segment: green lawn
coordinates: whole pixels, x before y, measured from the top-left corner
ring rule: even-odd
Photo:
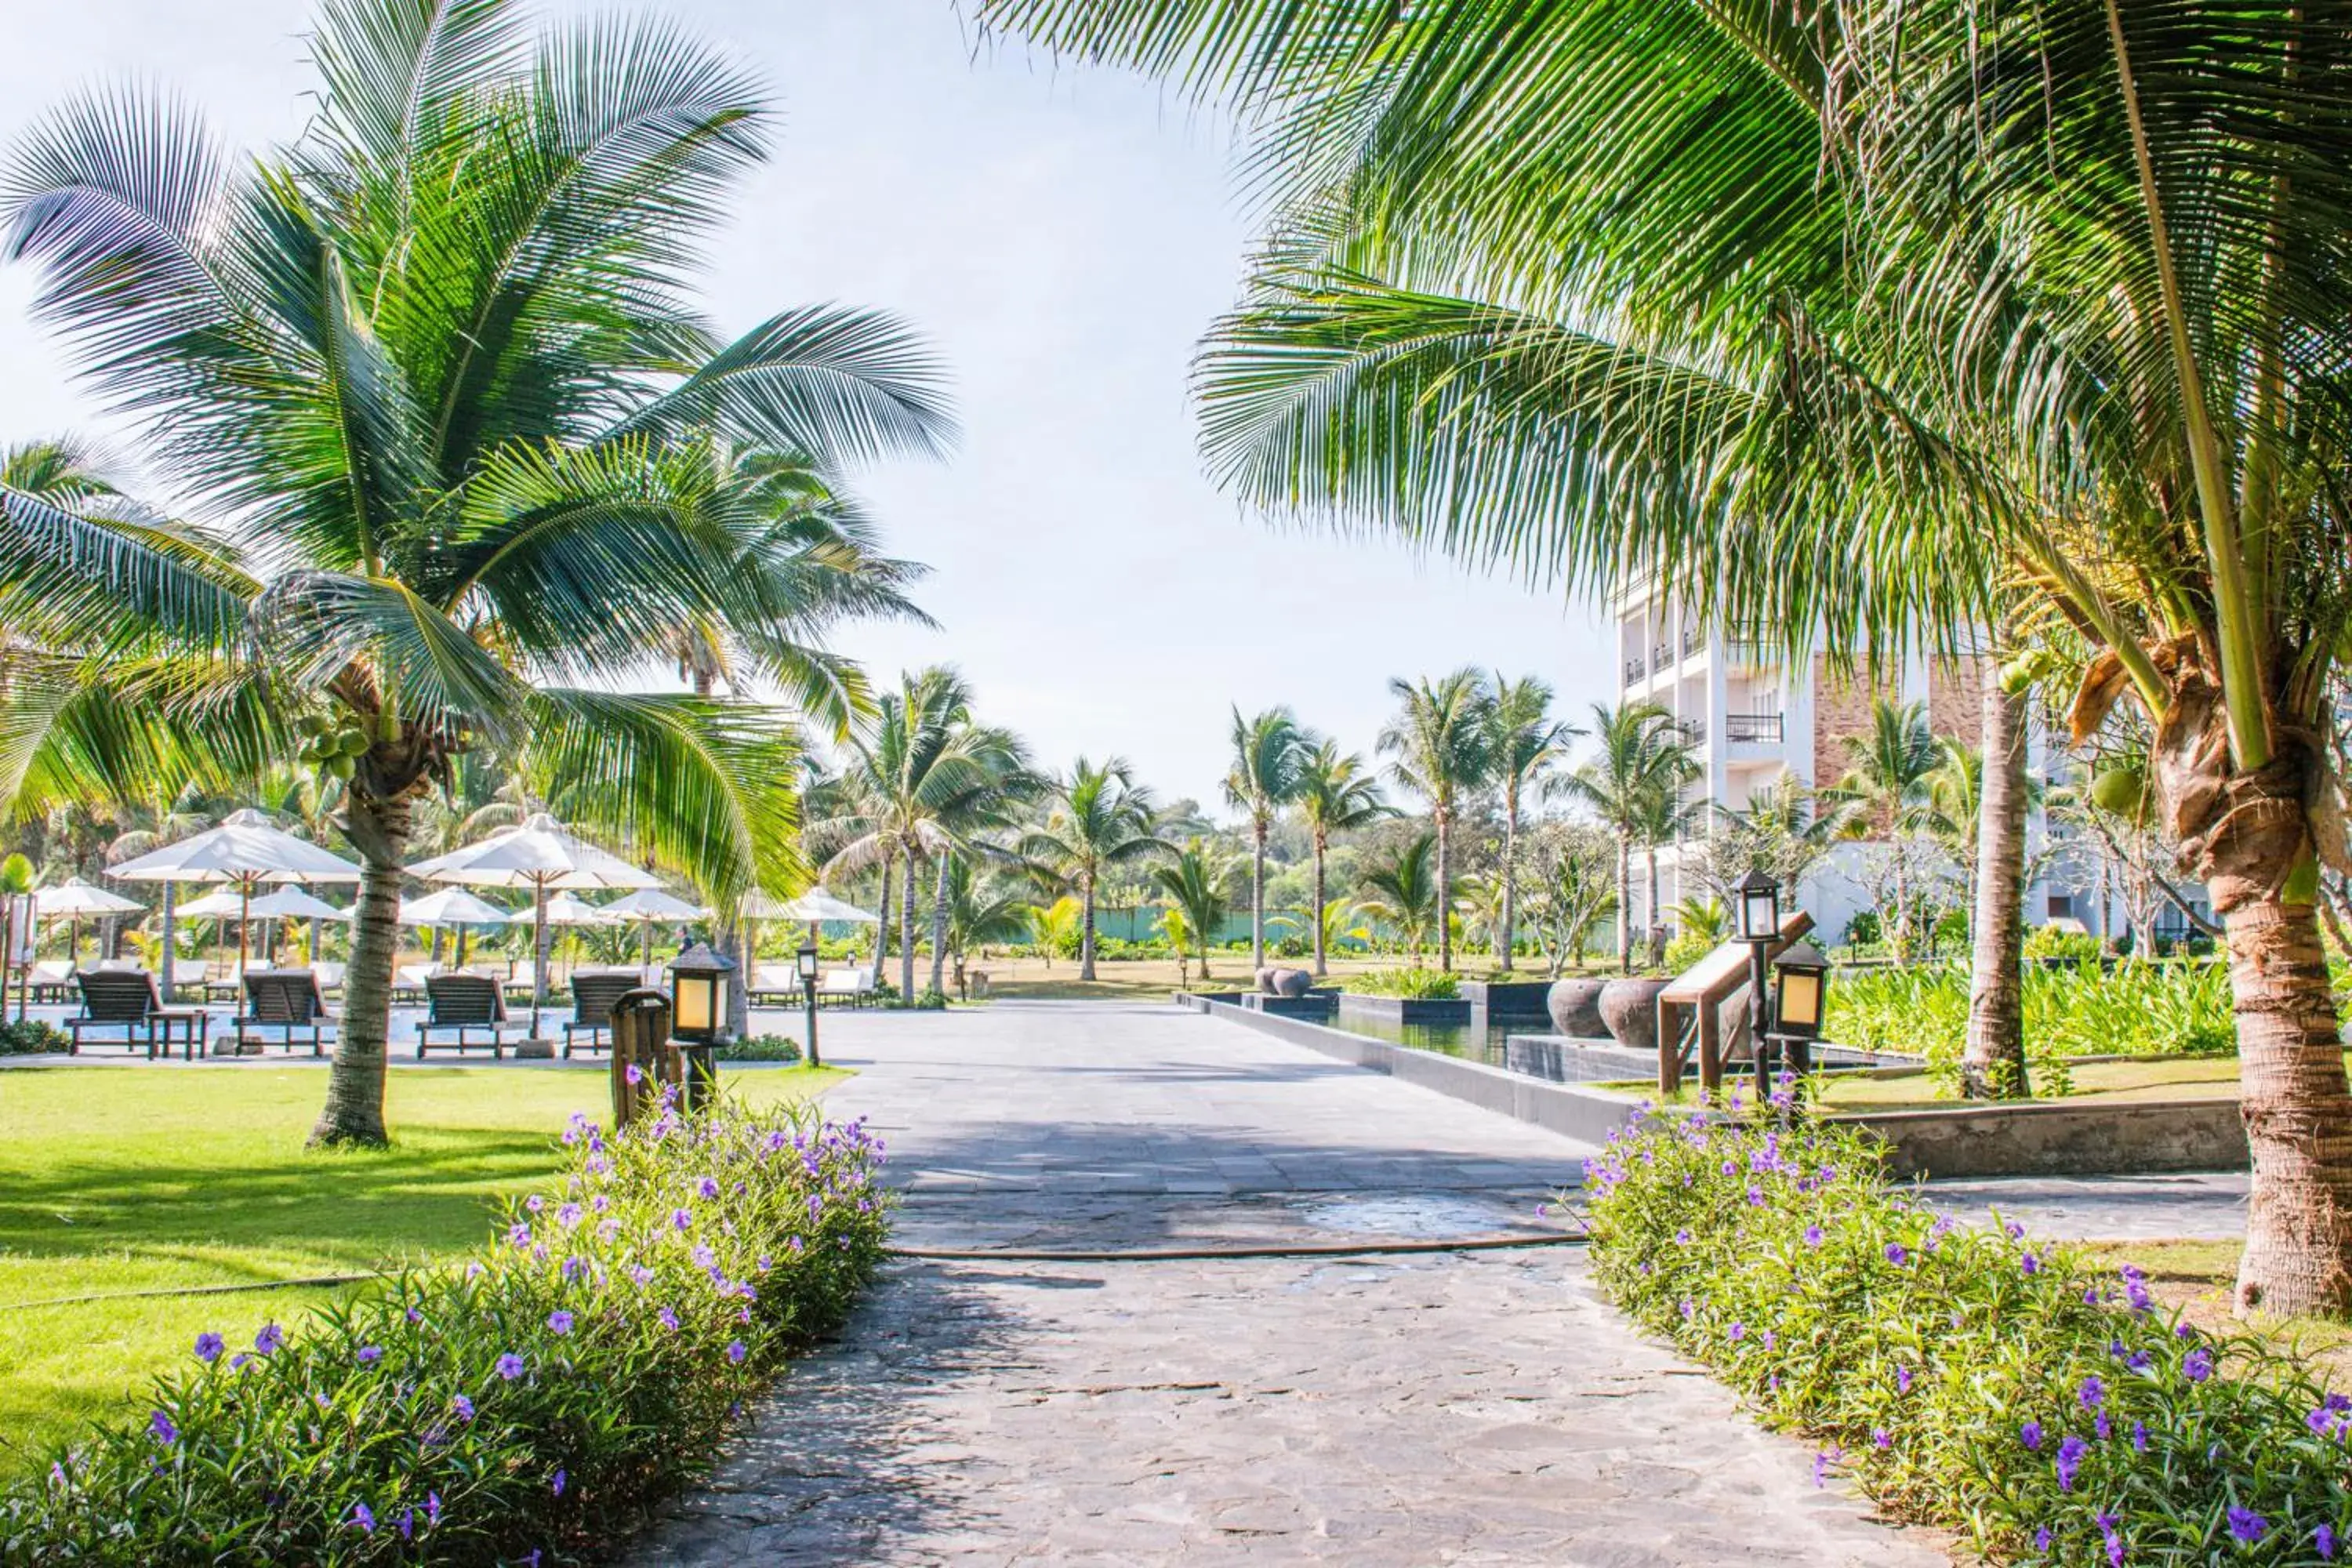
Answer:
[[[609,1116],[605,1069],[394,1068],[386,1095],[396,1142],[389,1152],[315,1153],[302,1148],[327,1082],[319,1069],[254,1066],[198,1069],[13,1069],[0,1072],[0,1303],[8,1329],[0,1338],[0,1470],[15,1469],[89,1418],[118,1409],[207,1328],[245,1342],[267,1321],[286,1321],[351,1286],[43,1305],[65,1297],[284,1279],[362,1271],[461,1250],[481,1239],[495,1199],[531,1184],[557,1165],[557,1135],[574,1110]],[[765,1100],[809,1096],[844,1074],[802,1068],[729,1073],[730,1091]]]

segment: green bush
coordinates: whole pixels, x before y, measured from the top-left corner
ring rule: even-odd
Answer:
[[[0,1056],[68,1052],[71,1046],[71,1038],[66,1031],[41,1020],[27,1017],[0,1022]]]
[[[699,1474],[748,1396],[814,1335],[840,1321],[882,1255],[888,1202],[874,1178],[883,1151],[859,1126],[826,1126],[799,1109],[747,1110],[724,1101],[692,1119],[667,1110],[615,1138],[578,1118],[564,1136],[574,1151],[562,1187],[510,1204],[499,1236],[462,1267],[405,1272],[341,1310],[324,1310],[283,1333],[272,1324],[248,1350],[201,1335],[188,1367],[159,1379],[139,1420],[102,1427],[0,1500],[0,1562],[163,1564],[567,1562],[601,1554],[658,1498]]]
[[[714,1055],[717,1060],[741,1062],[798,1062],[803,1056],[799,1041],[788,1036],[777,1035],[756,1035],[740,1037],[724,1043],[715,1049]]]
[[[2086,932],[2069,931],[2050,924],[2031,928],[2025,935],[2022,945],[2023,956],[2030,961],[2063,960],[2070,962],[2098,961],[2104,953],[2100,939]]]
[[[2098,1272],[2070,1249],[1953,1224],[1888,1186],[1880,1143],[1848,1130],[1764,1131],[1690,1123],[1616,1136],[1586,1169],[1594,1263],[1601,1287],[1631,1317],[1713,1369],[1773,1423],[1822,1442],[1816,1479],[1841,1466],[1893,1513],[1959,1530],[1992,1562],[2044,1563],[2306,1563],[2332,1556],[2352,1534],[2352,1497],[2340,1485],[2352,1400],[2327,1394],[2299,1366],[2251,1338],[2209,1336],[2157,1312],[2137,1271]]]
[[[1375,971],[1345,979],[1345,988],[1360,994],[1385,996],[1416,1000],[1450,1000],[1459,998],[1458,976],[1449,973],[1421,968],[1396,968]]]
[[[2094,1055],[2229,1055],[2235,1050],[2234,1016],[2227,969],[2216,964],[2125,963],[2105,971],[2095,961],[2058,967],[2029,967],[2022,975],[2024,1034],[2029,1063],[2054,1078],[2067,1058]],[[1956,1079],[1967,1026],[1969,976],[1964,965],[1939,963],[1842,973],[1831,984],[1824,1036],[1839,1044],[1864,1049],[1925,1055],[1930,1072],[1948,1084]]]
[[[926,988],[911,1000],[901,999],[894,994],[886,993],[877,1000],[877,1005],[885,1010],[917,1011],[934,1011],[947,1009],[950,1000],[942,991]]]

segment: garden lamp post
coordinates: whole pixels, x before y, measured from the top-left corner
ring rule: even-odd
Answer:
[[[1780,884],[1759,867],[1753,869],[1734,888],[1738,936],[1749,950],[1749,1018],[1751,1052],[1759,1104],[1768,1094],[1770,1077],[1771,1031],[1769,955],[1780,932]]]
[[[1799,942],[1779,955],[1774,965],[1773,1015],[1775,1037],[1790,1056],[1791,1064],[1800,1073],[1811,1070],[1811,1044],[1820,1038],[1824,1016],[1830,962],[1813,943]]]
[[[807,1057],[811,1068],[821,1066],[817,1036],[817,987],[819,951],[814,942],[804,942],[795,952],[797,971],[803,990]]]
[[[699,941],[680,952],[667,966],[673,990],[672,1046],[679,1054],[684,1103],[688,1110],[698,1110],[716,1089],[714,1052],[726,1016],[727,989],[737,965]]]

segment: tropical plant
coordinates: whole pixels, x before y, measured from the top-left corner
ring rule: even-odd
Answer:
[[[1459,977],[1450,972],[1413,968],[1375,970],[1347,978],[1345,988],[1359,994],[1426,1001],[1454,1000],[1460,995]]]
[[[1392,815],[1360,754],[1341,752],[1336,742],[1324,739],[1304,761],[1297,806],[1310,833],[1312,860],[1312,908],[1323,912],[1314,933],[1314,973],[1318,978],[1327,974],[1333,903],[1328,896],[1326,871],[1330,835],[1366,827]]]
[[[1499,868],[1500,899],[1499,929],[1495,943],[1500,971],[1511,972],[1517,925],[1518,842],[1523,804],[1556,763],[1567,755],[1569,743],[1580,733],[1572,724],[1550,717],[1553,688],[1535,675],[1510,681],[1497,670],[1494,678],[1491,741],[1492,779],[1501,789],[1505,833]]]
[[[1306,782],[1306,766],[1317,744],[1316,737],[1299,727],[1289,709],[1277,707],[1244,720],[1235,706],[1233,710],[1231,738],[1233,759],[1223,786],[1227,803],[1246,815],[1252,839],[1251,912],[1253,967],[1264,967],[1265,921],[1265,893],[1267,839],[1278,812],[1299,799]]]
[[[38,883],[32,861],[22,853],[13,852],[0,858],[0,1016],[5,1018],[9,993],[9,978],[16,967],[16,953],[20,939],[28,934],[32,917],[29,898]],[[31,982],[27,976],[17,991],[17,1019],[23,1020]]]
[[[1081,981],[1096,980],[1096,912],[1097,894],[1107,872],[1144,862],[1172,848],[1153,832],[1154,803],[1150,790],[1134,783],[1129,763],[1116,756],[1097,764],[1081,756],[1054,788],[1055,806],[1045,823],[1026,830],[1021,840],[1022,853],[1046,867],[1076,891],[1081,909],[1078,951]]]
[[[1190,935],[1199,957],[1200,979],[1209,979],[1208,945],[1223,923],[1229,906],[1229,886],[1237,868],[1234,859],[1217,849],[1212,842],[1196,837],[1167,861],[1149,868],[1152,883],[1171,902],[1171,913],[1181,915],[1181,920],[1168,928],[1171,942],[1176,944],[1181,973],[1183,963],[1182,937]],[[1255,938],[1262,954],[1263,943],[1261,936]]]
[[[1872,700],[1869,727],[1861,733],[1840,736],[1846,768],[1822,794],[1844,809],[1843,826],[1848,837],[1878,838],[1892,844],[1918,834],[1929,820],[1930,784],[1948,764],[1947,755],[1929,729],[1924,702],[1898,702],[1878,696]],[[1894,870],[1890,941],[1898,958],[1908,958],[1915,941],[1909,871],[1912,857],[1899,852],[1889,858]]]
[[[1084,910],[1077,899],[1065,896],[1049,904],[1033,903],[1024,912],[1030,939],[1049,969],[1055,956],[1074,957],[1078,953]]]
[[[1363,911],[1349,899],[1329,899],[1319,907],[1319,914],[1311,921],[1303,914],[1286,914],[1274,918],[1269,923],[1295,932],[1311,924],[1316,927],[1309,940],[1311,948],[1328,952],[1345,945],[1360,946],[1370,942],[1371,933],[1361,919]]]
[[[1414,967],[1419,968],[1423,952],[1438,922],[1441,905],[1435,866],[1437,835],[1433,831],[1419,834],[1403,845],[1387,863],[1366,869],[1360,878],[1358,889],[1360,911],[1390,927],[1410,950]]]
[[[1651,850],[1650,910],[1656,910],[1655,841],[1648,837],[1662,829],[1669,839],[1679,815],[1682,794],[1701,772],[1685,739],[1666,710],[1650,702],[1626,702],[1614,707],[1593,705],[1595,754],[1571,773],[1556,780],[1556,793],[1587,806],[1615,837],[1617,847],[1616,891],[1620,966],[1630,971],[1633,949],[1631,858],[1636,845],[1647,844]]]
[[[1428,803],[1433,827],[1435,908],[1450,910],[1453,881],[1453,829],[1463,795],[1490,782],[1495,765],[1495,698],[1479,670],[1466,667],[1433,680],[1392,679],[1389,688],[1401,710],[1379,736],[1379,750],[1391,758],[1391,773],[1399,784]],[[1437,921],[1440,970],[1452,970],[1453,926],[1450,919]]]
[[[214,509],[219,535],[75,512],[16,490],[0,495],[0,572],[31,636],[110,656],[83,683],[183,726],[247,702],[246,737],[290,750],[264,721],[322,715],[361,741],[327,765],[346,782],[342,826],[363,867],[344,1013],[319,1142],[379,1143],[396,903],[417,800],[471,746],[513,750],[532,777],[574,787],[573,820],[689,875],[723,906],[754,885],[796,878],[791,734],[776,713],[613,687],[699,621],[762,639],[794,622],[769,495],[714,447],[751,443],[837,465],[887,451],[936,451],[950,433],[932,363],[902,327],[875,315],[824,307],[781,314],[722,343],[685,292],[729,187],[764,154],[770,120],[754,80],[677,28],[637,19],[592,18],[537,34],[509,1],[344,0],[323,10],[310,49],[322,79],[301,142],[253,162],[228,159],[174,100],[129,89],[83,95],[37,122],[8,163],[0,205],[12,253],[45,268],[38,309],[70,342],[95,392],[142,424],[144,455],[161,479]]]
[[[946,947],[953,964],[952,983],[958,995],[965,993],[965,961],[973,951],[990,944],[1017,942],[1031,934],[1031,906],[997,879],[982,879],[969,856],[952,855],[945,863],[947,903]]]
[[[1544,825],[1535,836],[1529,911],[1549,957],[1551,973],[1556,977],[1570,960],[1581,965],[1595,926],[1616,912],[1617,896],[1611,873],[1617,847],[1604,830],[1589,824],[1554,823]]]

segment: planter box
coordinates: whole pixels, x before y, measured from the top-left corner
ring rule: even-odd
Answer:
[[[2244,1168],[2250,1157],[2238,1101],[2226,1100],[2130,1100],[2091,1105],[2050,1101],[1846,1114],[1824,1119],[1868,1128],[1894,1146],[1895,1172],[1901,1176],[1964,1177],[2021,1175],[2112,1175]]]
[[[1588,1082],[1615,1080],[1654,1081],[1658,1068],[1654,1054],[1632,1050],[1608,1039],[1591,1040],[1555,1035],[1507,1035],[1505,1044],[1505,1064],[1509,1070],[1554,1082]]]
[[[1294,998],[1259,993],[1242,994],[1238,1004],[1247,1010],[1271,1016],[1320,1020],[1329,1018],[1338,1011],[1338,992],[1327,989]]]
[[[1499,982],[1464,982],[1461,986],[1463,996],[1475,1011],[1482,1011],[1492,1020],[1509,1021],[1522,1019],[1539,1021],[1547,1019],[1547,999],[1550,985],[1549,980]]]
[[[1465,999],[1430,1000],[1364,995],[1344,992],[1339,997],[1339,1015],[1400,1025],[1467,1026],[1471,1021],[1472,1004]]]

